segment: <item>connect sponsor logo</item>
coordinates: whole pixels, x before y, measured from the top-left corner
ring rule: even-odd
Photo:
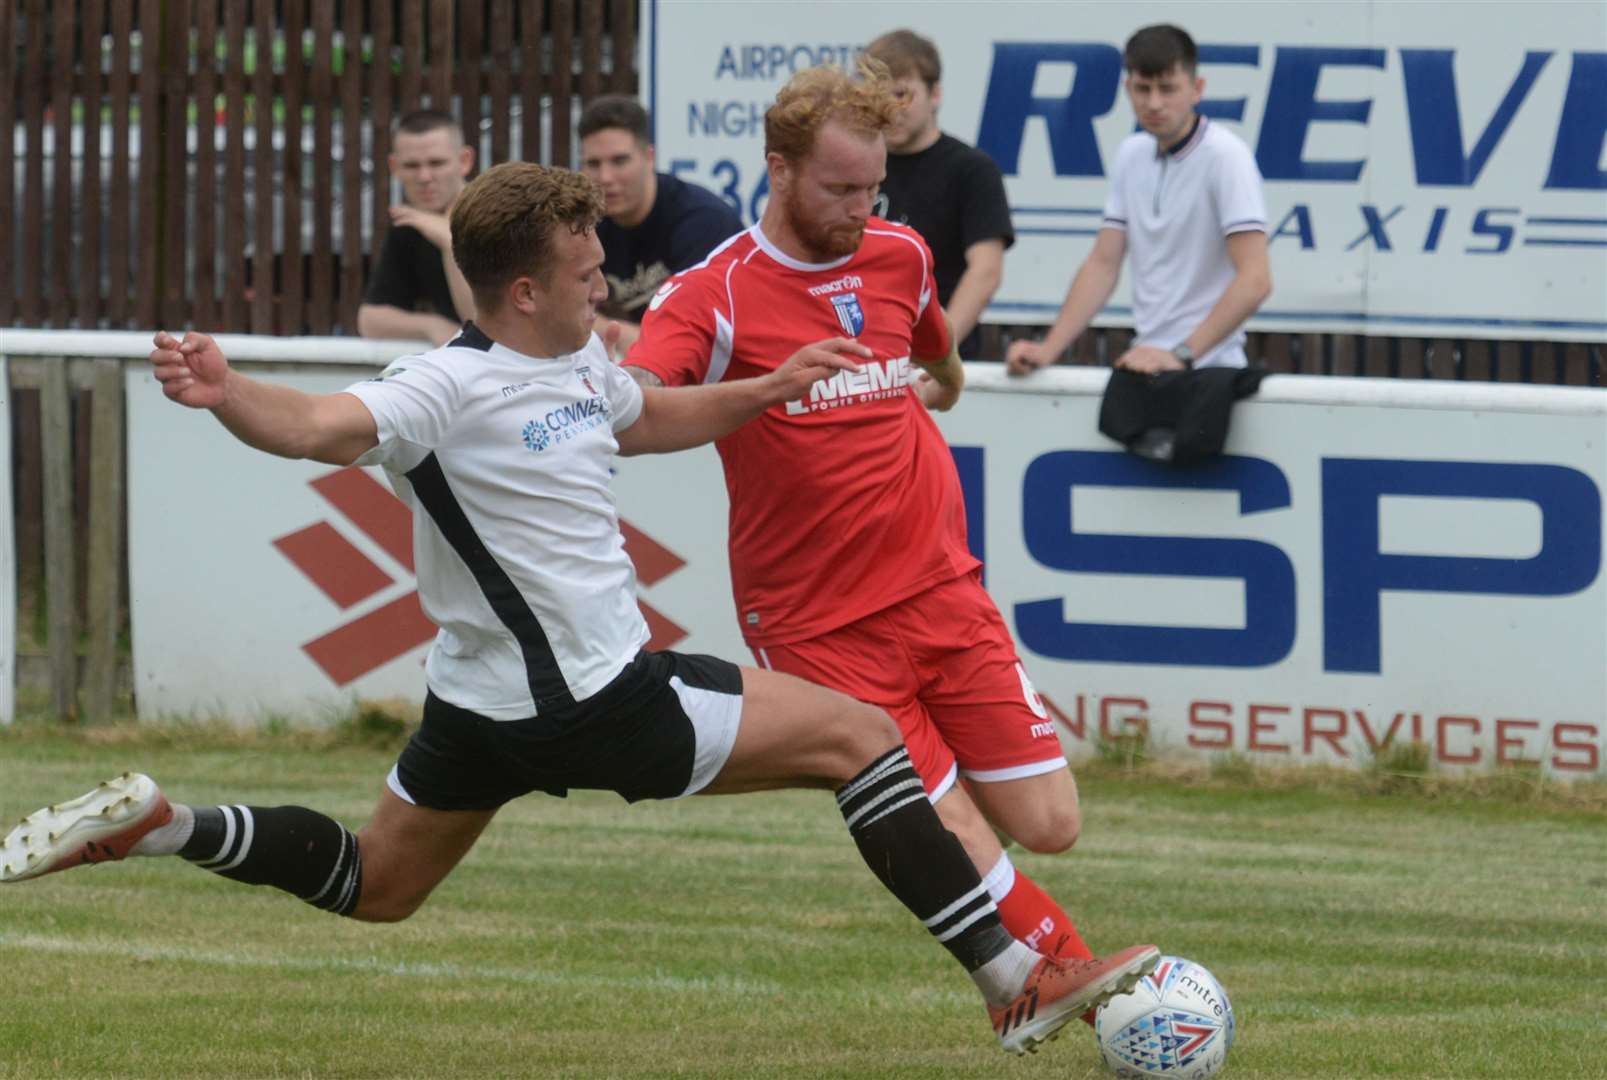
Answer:
[[[437,630],[424,613],[416,585],[411,514],[407,506],[362,468],[347,467],[309,481],[312,488],[339,514],[334,524],[325,520],[273,539],[271,544],[341,611],[356,613],[334,629],[302,645],[301,649],[336,686],[344,686],[432,641]],[[687,565],[684,559],[622,518],[619,526],[640,583],[650,587]],[[651,634],[647,647],[655,650],[670,649],[687,637],[687,630],[640,599],[638,603]],[[352,541],[360,536],[390,564],[389,571]]]
[[[539,418],[532,419],[522,428],[521,439],[526,447],[535,452],[541,452],[552,446],[572,439],[608,423],[611,416],[611,409],[607,399],[599,394],[587,399],[552,409]]]
[[[861,276],[851,274],[823,284],[811,287],[807,290],[810,295],[815,297],[826,296],[851,289],[865,287]]]
[[[793,416],[904,396],[913,378],[913,371],[909,356],[904,356],[883,361],[871,360],[862,361],[860,372],[838,371],[830,378],[816,382],[811,388],[809,398],[786,402],[786,414]]]

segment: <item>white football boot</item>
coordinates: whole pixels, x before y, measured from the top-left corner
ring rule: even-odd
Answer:
[[[126,772],[71,801],[46,807],[26,816],[0,843],[0,883],[13,883],[82,865],[123,859],[143,836],[172,819],[173,810],[153,780],[146,775]]]

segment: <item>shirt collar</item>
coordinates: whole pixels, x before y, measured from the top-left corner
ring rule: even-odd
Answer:
[[[1193,126],[1185,137],[1169,148],[1163,148],[1157,139],[1156,157],[1160,158],[1169,156],[1175,159],[1180,159],[1188,154],[1201,140],[1207,125],[1207,118],[1202,115],[1196,114]]]

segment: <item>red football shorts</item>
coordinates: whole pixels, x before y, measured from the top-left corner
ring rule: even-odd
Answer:
[[[896,720],[929,796],[935,801],[954,784],[957,772],[972,780],[986,782],[1018,779],[1060,769],[1067,764],[1052,721],[1027,676],[999,611],[980,583],[980,572],[972,572],[827,633],[805,641],[754,649],[760,665],[823,685],[884,709]]]

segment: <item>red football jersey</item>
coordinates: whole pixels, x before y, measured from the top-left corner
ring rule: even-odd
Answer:
[[[936,296],[930,252],[914,230],[871,218],[857,253],[827,264],[805,264],[784,254],[755,227],[730,239],[705,261],[666,282],[652,299],[626,363],[642,366],[671,386],[759,376],[773,370],[804,344],[836,336],[854,337],[874,352],[857,375],[846,371],[816,385],[807,398],[777,406],[718,442],[730,497],[729,547],[736,604],[746,642],[755,647],[805,640],[863,617],[980,565],[967,548],[962,490],[949,449],[911,385],[920,370],[909,358],[946,356],[950,338]]]

